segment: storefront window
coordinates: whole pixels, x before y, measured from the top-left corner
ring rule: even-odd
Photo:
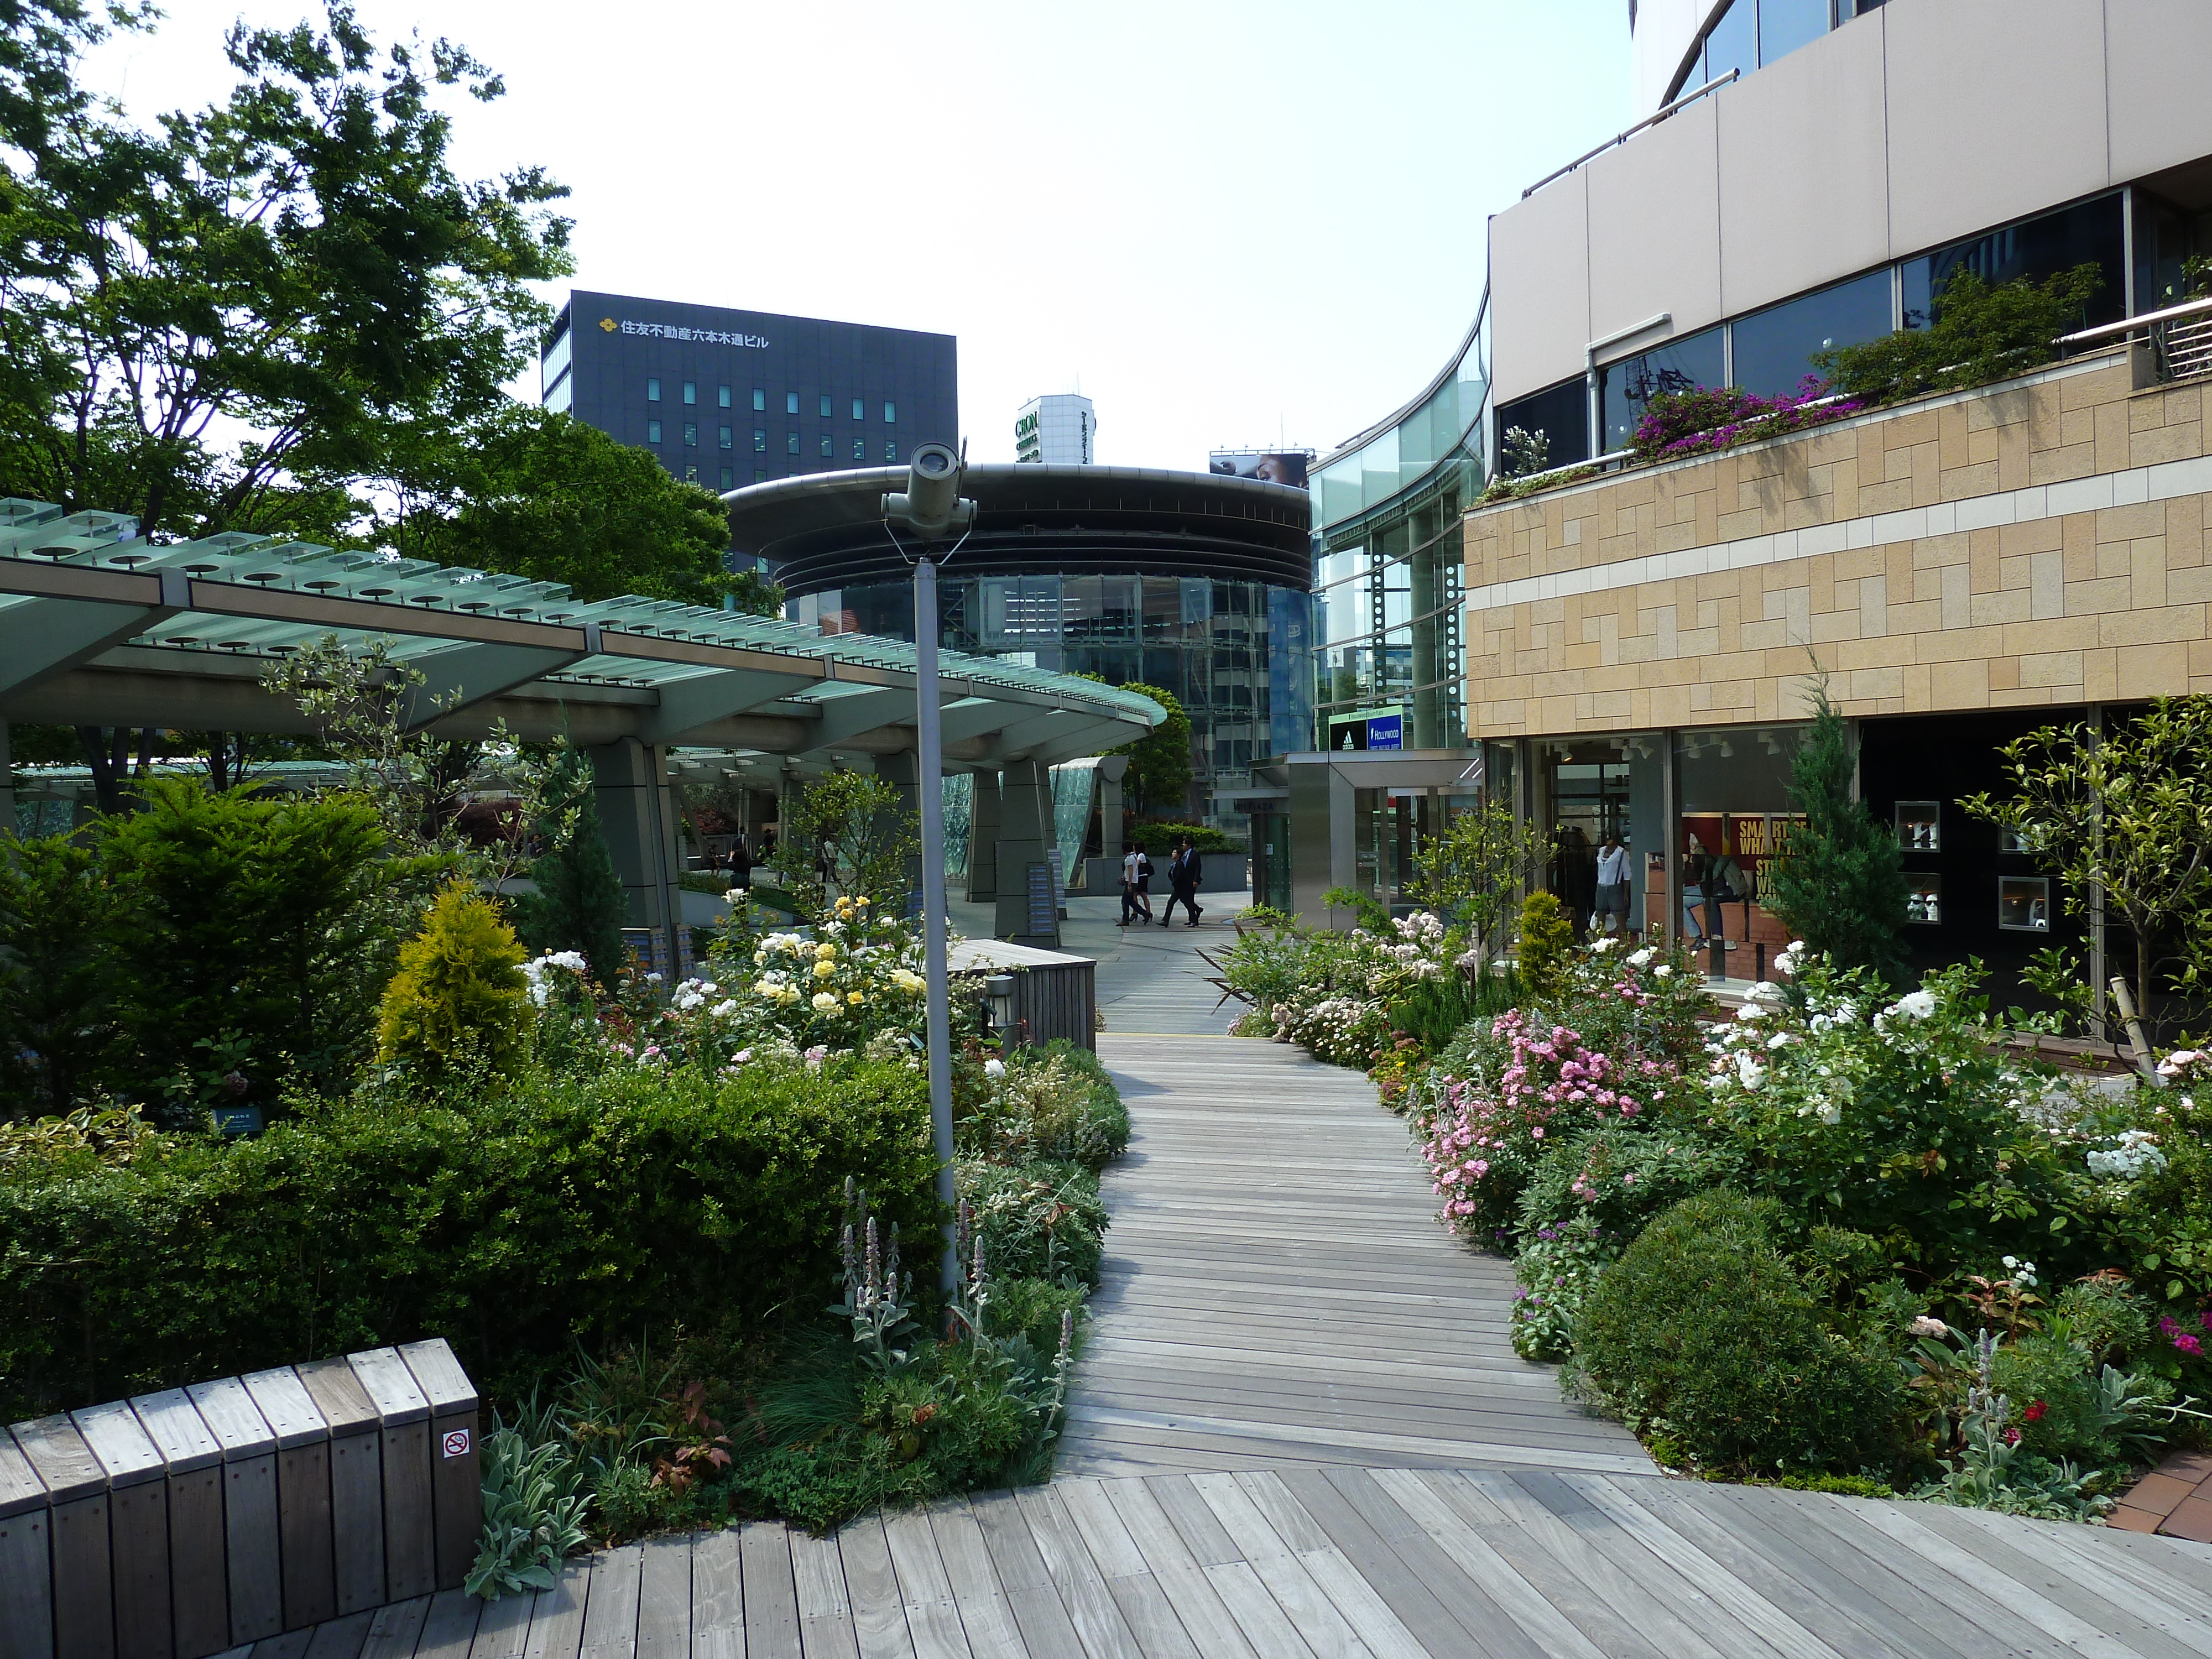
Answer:
[[[1500,474],[1505,476],[1571,465],[1589,458],[1587,382],[1579,378],[1501,407],[1497,416]],[[1542,439],[1542,467],[1525,467],[1503,447],[1508,434],[1516,429]]]
[[[1926,327],[1934,316],[1944,285],[1959,271],[1970,271],[1993,286],[2024,277],[2039,281],[2087,263],[2100,267],[2102,282],[2084,308],[2080,325],[2086,328],[2119,319],[2125,309],[2123,205],[2118,192],[1999,229],[1903,263],[1904,319],[1907,327]]]
[[[1609,453],[1626,447],[1650,399],[1658,395],[1722,386],[1726,379],[1722,330],[1717,326],[1663,344],[1642,354],[1607,365],[1600,371],[1601,405],[1603,424],[1601,452]]]
[[[1649,854],[1659,848],[1663,806],[1665,741],[1658,735],[1641,733],[1535,744],[1535,823],[1547,836],[1552,852],[1543,884],[1559,897],[1580,938],[1596,932],[1644,933],[1663,927],[1663,911],[1654,911],[1650,903]]]
[[[1675,739],[1680,804],[1678,831],[1681,890],[1673,921],[1676,934],[1703,951],[1712,937],[1725,940],[1726,972],[1733,979],[1758,978],[1760,956],[1768,963],[1790,939],[1787,931],[1765,907],[1768,869],[1801,816],[1790,809],[1790,786],[1793,764],[1808,728],[1801,724],[1683,732]]]
[[[1796,395],[1806,377],[1818,373],[1811,360],[1814,353],[1855,344],[1887,335],[1892,330],[1892,288],[1890,270],[1884,268],[1743,317],[1732,324],[1733,382],[1746,391],[1765,397]]]

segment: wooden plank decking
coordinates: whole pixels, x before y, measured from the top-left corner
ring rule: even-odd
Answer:
[[[1511,1279],[1503,1263],[1460,1249],[1428,1217],[1431,1202],[1400,1123],[1378,1109],[1365,1081],[1271,1044],[1143,1032],[1111,1015],[1101,1052],[1121,1078],[1138,1128],[1130,1158],[1109,1177],[1109,1265],[1058,1475],[1049,1486],[867,1517],[822,1540],[769,1523],[623,1547],[568,1563],[559,1588],[486,1606],[453,1591],[240,1650],[224,1659],[1936,1659],[2073,1655],[2100,1659],[2212,1659],[2212,1546],[1942,1508],[1663,1480],[1624,1431],[1562,1405],[1552,1372],[1515,1359],[1504,1334]],[[1101,1000],[1204,1028],[1188,1002],[1198,978],[1154,939],[1120,972],[1102,963]]]

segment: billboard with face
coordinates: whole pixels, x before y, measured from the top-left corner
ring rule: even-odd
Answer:
[[[1255,478],[1298,488],[1307,488],[1309,464],[1313,458],[1312,452],[1214,452],[1210,458],[1209,470],[1212,474]]]

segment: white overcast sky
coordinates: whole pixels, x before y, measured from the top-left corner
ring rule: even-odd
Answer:
[[[963,422],[976,460],[1011,460],[1015,409],[1033,394],[1080,389],[1097,404],[1101,461],[1200,470],[1214,446],[1333,446],[1416,393],[1464,336],[1482,287],[1486,221],[1537,178],[1627,125],[1627,6],[1619,0],[1393,0],[1257,6],[1129,0],[1110,7],[955,0],[927,9],[871,1],[586,5],[559,0],[360,0],[359,15],[384,39],[415,31],[463,42],[504,75],[509,95],[490,106],[455,100],[457,162],[473,175],[538,162],[573,190],[577,287],[956,333]],[[140,116],[211,100],[228,83],[220,34],[233,18],[287,23],[314,15],[313,0],[169,0],[158,31],[102,47],[89,77]]]

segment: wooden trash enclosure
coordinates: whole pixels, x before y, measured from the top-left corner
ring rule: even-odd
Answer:
[[[477,1392],[447,1343],[438,1340],[198,1383],[15,1425],[0,1435],[0,1659],[197,1659],[366,1609],[460,1586],[477,1552],[481,1511]]]

